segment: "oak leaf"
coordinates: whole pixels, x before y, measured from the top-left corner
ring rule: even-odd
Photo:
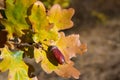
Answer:
[[[35,0],[6,0],[5,3],[6,3],[6,7],[5,12],[7,19],[2,19],[1,21],[2,23],[5,27],[9,34],[8,33],[8,37],[11,37],[9,38],[13,37],[13,33],[14,34],[18,36],[20,36],[25,33],[22,32],[22,30],[29,29],[30,27],[27,23],[26,21],[28,8],[32,5],[33,2],[35,2]]]
[[[21,51],[11,51],[5,46],[1,51],[1,56],[3,59],[0,63],[0,71],[5,72],[3,71],[9,70],[8,79],[11,80],[32,80],[28,77],[27,70],[28,72],[28,67],[27,66],[22,59],[23,52]]]
[[[52,28],[52,24],[50,24],[47,18],[47,15],[46,10],[42,2],[38,1],[34,3],[32,8],[31,11],[31,16],[30,14],[29,18],[32,24],[32,28],[35,33],[33,36],[33,40],[36,42],[43,42],[45,40],[49,40],[47,41],[52,40],[56,40],[58,36],[58,35],[57,31],[53,30]]]
[[[79,35],[71,34],[73,35],[65,36],[66,35],[62,32],[61,31],[60,36],[61,36],[59,40],[58,40],[56,44],[62,52],[62,54],[63,52],[66,60],[66,62],[70,63],[69,62],[72,57],[76,57],[77,52],[79,54],[81,54],[87,51],[87,48],[85,44],[81,44],[80,40],[79,39]]]
[[[51,7],[51,8],[48,12],[48,18],[51,24],[52,23],[53,24],[55,29],[58,31],[71,28],[73,25],[73,21],[72,23],[71,19],[74,13],[74,9],[71,8],[67,9],[63,9],[59,6],[61,5],[56,4],[55,5]]]
[[[76,56],[76,53],[82,54],[83,53],[87,50],[86,45],[81,44],[79,39],[79,35],[73,35],[65,36],[63,32],[61,32],[59,36],[59,40],[55,42],[57,43],[53,45],[56,46],[57,46],[60,51],[61,51],[65,58],[65,63],[63,64],[59,64],[55,58],[55,56],[51,53],[48,51],[50,50],[46,51],[44,50],[40,48],[40,49],[35,48],[34,51],[35,54],[34,54],[36,62],[40,62],[41,65],[43,70],[48,73],[50,73],[54,71],[56,73],[60,76],[70,78],[70,77],[74,77],[74,78],[78,79],[80,74],[78,70],[73,67],[74,65],[73,61],[71,61],[71,58]],[[49,47],[50,46],[46,47],[49,48]]]

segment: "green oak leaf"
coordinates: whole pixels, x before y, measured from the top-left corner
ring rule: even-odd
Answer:
[[[22,51],[11,51],[6,47],[4,47],[1,52],[1,56],[3,59],[0,63],[0,71],[5,72],[3,71],[9,70],[8,79],[9,80],[31,80],[28,76],[27,71],[28,73],[28,67],[27,66],[22,59],[23,53]]]
[[[35,3],[35,0],[6,0],[5,3],[6,3],[6,7],[5,12],[7,19],[5,19],[1,20],[2,23],[5,27],[9,34],[8,37],[12,37],[13,33],[14,34],[18,36],[21,36],[23,34],[22,30],[29,29],[29,26],[26,21],[28,8],[33,4],[34,1]]]
[[[33,40],[36,42],[43,42],[45,40],[49,41],[54,40],[56,40],[58,36],[58,35],[57,31],[56,31],[52,29],[53,25],[49,23],[49,19],[48,21],[47,16],[46,10],[42,2],[38,1],[34,3],[32,8],[31,11],[31,15],[29,17],[30,21],[32,24],[32,28],[35,33],[33,36]]]
[[[48,16],[49,22],[53,24],[55,26],[53,28],[57,30],[58,31],[71,28],[73,25],[73,21],[72,23],[71,19],[74,13],[74,9],[71,8],[67,9],[61,9],[60,5],[57,4],[52,7],[51,8],[48,12]]]

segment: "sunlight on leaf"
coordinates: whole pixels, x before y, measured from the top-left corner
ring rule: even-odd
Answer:
[[[76,79],[79,79],[80,72],[76,69],[72,66],[74,65],[68,64],[63,65],[59,66],[59,69],[55,70],[55,74],[56,72],[59,76],[68,78],[73,77]]]
[[[1,56],[3,59],[0,63],[0,71],[4,72],[5,71],[9,69],[9,65],[11,65],[12,59],[11,61],[12,57],[10,55],[9,51],[5,48],[1,51]]]
[[[33,36],[33,40],[36,42],[43,42],[45,40],[49,40],[47,41],[52,40],[56,40],[58,36],[58,35],[57,31],[50,29],[52,28],[52,24],[50,24],[47,18],[46,10],[43,4],[39,1],[38,1],[36,2],[35,2],[33,6],[31,11],[32,11],[30,16],[29,17],[30,20],[32,24],[32,28],[35,33]]]
[[[41,61],[40,63],[42,68],[45,72],[50,73],[56,69],[58,64],[56,62],[53,56],[54,55],[49,54],[51,53],[46,53],[44,50],[38,49],[35,48],[34,52],[36,53],[34,53],[36,57],[35,56],[35,60],[38,61],[36,62]]]
[[[62,8],[58,5],[57,4],[52,7],[48,12],[46,15],[45,10],[45,9],[43,4],[40,2],[36,2],[33,6],[33,10],[31,15],[30,17],[30,21],[31,19],[33,29],[35,32],[33,38],[35,42],[41,42],[43,44],[49,43],[49,44],[45,45],[47,46],[46,50],[44,46],[42,46],[42,48],[36,49],[38,48],[34,48],[34,53],[35,59],[37,63],[40,62],[42,68],[45,72],[50,73],[54,71],[59,75],[63,77],[73,77],[77,79],[78,79],[80,74],[78,70],[73,67],[74,65],[74,63],[70,60],[71,58],[76,56],[77,53],[81,54],[86,51],[86,44],[83,49],[83,44],[81,44],[79,39],[79,35],[75,35],[75,34],[68,36],[64,36],[66,35],[62,32],[58,32],[59,30],[62,30],[70,28],[73,26],[73,22],[71,20],[72,15],[73,17],[74,11],[72,8],[68,9],[60,9]],[[65,58],[65,63],[63,64],[59,64],[55,57],[55,55],[49,51],[49,46],[51,46],[52,45],[53,45],[57,47],[62,53]],[[50,43],[51,42],[48,40],[52,40],[55,36],[57,39],[52,41],[54,42],[54,44]],[[53,33],[55,32],[57,32],[57,34],[60,34],[57,36]],[[50,33],[51,29],[54,32],[52,33]],[[42,42],[45,40],[46,40],[46,43]],[[45,23],[45,25],[42,25],[42,23]],[[52,24],[52,27],[50,27],[50,24]],[[43,17],[38,17],[40,15]],[[36,18],[35,15],[38,15]],[[45,49],[42,49],[43,47]],[[47,26],[46,24],[47,22]],[[69,70],[69,74],[68,72]],[[37,10],[39,11],[36,11]],[[41,22],[38,22],[39,21]]]
[[[39,32],[39,30],[44,29],[50,28],[49,27],[49,23],[46,16],[46,10],[43,4],[39,1],[38,1],[34,3],[31,11],[31,16],[30,14],[29,18],[32,24],[32,28],[34,32]]]
[[[0,70],[3,72],[7,70],[9,70],[8,79],[11,80],[30,80],[30,78],[29,78],[27,73],[28,69],[27,65],[26,65],[22,59],[23,52],[21,51],[11,51],[7,49],[9,48],[6,47],[4,48],[3,48],[1,52],[2,52],[1,55],[3,58],[3,59],[0,63]]]
[[[60,38],[56,43],[56,45],[60,50],[64,56],[65,58],[65,63],[61,65],[62,64],[59,64],[55,58],[55,57],[51,52],[50,54],[49,50],[47,51],[43,51],[45,50],[35,48],[34,50],[35,56],[34,54],[36,62],[39,62],[40,60],[40,63],[42,67],[42,68],[45,72],[50,73],[54,71],[60,76],[70,78],[70,77],[74,77],[74,78],[78,79],[80,74],[78,70],[73,67],[74,65],[74,63],[70,60],[71,58],[76,56],[77,53],[81,54],[85,52],[86,52],[87,48],[86,49],[86,45],[81,44],[79,39],[79,35],[76,35],[72,34],[74,35],[65,36],[65,35],[62,31],[60,34]]]
[[[51,24],[52,22],[54,24],[54,28],[58,30],[58,31],[61,30],[68,29],[72,27],[73,26],[73,22],[71,21],[71,17],[72,17],[74,13],[74,9],[70,8],[71,9],[61,9],[61,7],[57,4],[52,7],[51,8],[49,12],[48,10],[48,18]]]
[[[81,43],[79,39],[79,35],[71,34],[73,35],[65,36],[65,35],[62,31],[60,34],[61,37],[60,38],[56,44],[60,49],[65,57],[67,63],[68,61],[68,64],[71,58],[76,56],[77,53],[81,54],[85,52],[86,52],[87,48],[86,45],[82,44]]]
[[[34,48],[34,57],[36,62],[38,63],[44,58],[42,56],[43,52],[41,48],[40,49]]]
[[[2,24],[6,27],[6,31],[7,30],[9,34],[8,37],[12,37],[12,34],[16,34],[17,36],[21,36],[23,34],[22,30],[30,28],[29,27],[29,26],[26,21],[27,15],[27,11],[30,6],[31,4],[32,6],[32,3],[36,0],[7,0],[5,1],[6,3],[6,7],[5,12],[7,19],[5,19],[1,20]]]
[[[41,61],[40,63],[43,70],[47,73],[52,73],[53,71],[59,75],[59,76],[68,78],[73,77],[77,79],[79,78],[80,72],[72,66],[75,64],[71,61],[71,62],[68,63],[70,64],[66,64],[66,63],[61,65],[61,64],[58,63],[53,55],[54,54],[48,53],[50,52],[47,53],[44,51],[40,49],[36,49],[35,47],[35,55],[36,55],[38,56],[34,58],[36,59],[34,60]]]
[[[60,50],[63,54],[65,58],[66,64],[64,65],[58,66],[60,67],[56,70],[55,71],[57,74],[63,77],[69,77],[67,78],[71,77],[75,77],[73,78],[78,79],[80,74],[78,70],[73,67],[74,63],[70,60],[71,58],[76,56],[76,53],[82,54],[87,51],[86,45],[82,44],[81,43],[79,39],[79,35],[71,34],[73,35],[65,36],[65,35],[62,31],[60,34],[60,38],[56,44],[56,45]]]
[[[73,25],[73,23],[71,19],[74,13],[74,9],[72,8],[66,9],[62,9],[60,5],[58,4],[53,5],[49,11],[44,5],[41,1],[37,0],[7,0],[5,1],[6,5],[5,13],[7,18],[1,19],[1,23],[5,26],[5,30],[8,31],[3,35],[2,36],[3,32],[1,32],[0,37],[5,36],[5,39],[0,39],[3,43],[0,45],[2,49],[0,49],[1,51],[0,58],[1,56],[0,67],[0,71],[3,72],[9,69],[8,80],[31,80],[28,76],[29,74],[28,67],[23,60],[26,57],[34,58],[36,62],[36,63],[40,64],[42,68],[46,73],[50,73],[55,72],[57,75],[68,78],[72,77],[78,80],[80,73],[78,70],[74,68],[74,62],[70,59],[77,56],[75,55],[78,54],[82,54],[87,51],[87,48],[85,44],[81,44],[80,40],[79,39],[79,35],[75,34],[69,35],[70,36],[65,36],[64,32],[61,32],[61,30],[70,29]],[[61,3],[61,1],[59,0],[54,0],[53,4],[54,3]],[[20,40],[19,42],[15,41],[16,38]],[[67,0],[61,0],[64,1],[69,1]],[[23,55],[24,52],[24,57]],[[30,66],[29,69],[31,68]]]

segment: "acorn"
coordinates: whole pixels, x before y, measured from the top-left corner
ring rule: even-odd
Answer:
[[[64,64],[65,63],[65,59],[61,51],[55,46],[50,46],[50,51],[54,56],[59,64]]]

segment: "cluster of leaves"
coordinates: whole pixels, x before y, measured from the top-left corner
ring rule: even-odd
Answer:
[[[76,53],[81,54],[86,51],[86,45],[80,43],[79,36],[74,34],[67,36],[65,36],[64,32],[60,31],[62,30],[71,28],[73,25],[73,21],[72,23],[71,19],[74,13],[74,9],[70,8],[71,9],[63,9],[57,4],[53,5],[49,10],[46,10],[46,9],[42,2],[34,0],[6,0],[6,7],[5,12],[6,16],[7,17],[0,20],[2,24],[5,28],[0,31],[0,52],[1,50],[0,57],[0,71],[3,72],[7,70],[9,70],[8,79],[11,80],[31,80],[30,75],[28,76],[30,73],[29,69],[32,67],[23,60],[23,59],[27,57],[28,58],[34,58],[36,62],[36,63],[40,64],[42,68],[46,73],[50,73],[54,72],[60,76],[70,78],[68,77],[73,77],[77,79],[78,79],[80,74],[78,70],[73,67],[75,62],[71,61],[71,58],[76,56]],[[59,54],[62,54],[65,61],[61,64],[57,61],[55,55],[50,52],[50,46],[55,46],[61,53]],[[56,55],[59,57],[62,55]]]

